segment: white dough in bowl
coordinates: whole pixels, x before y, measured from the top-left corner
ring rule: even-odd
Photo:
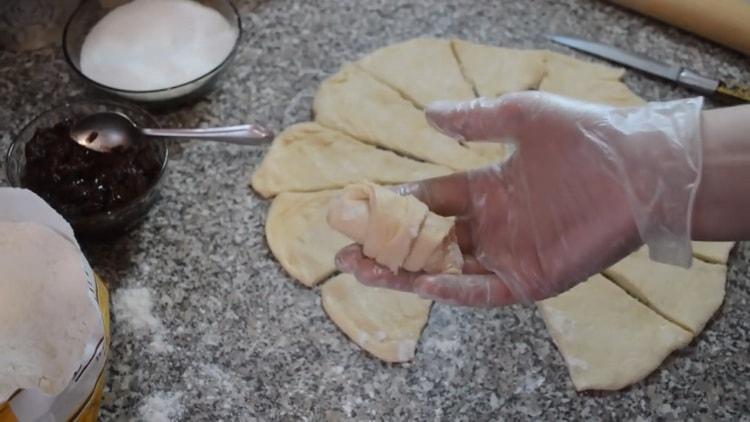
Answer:
[[[218,11],[189,0],[136,0],[113,10],[102,18],[85,37],[80,56],[80,67],[83,74],[102,85],[123,90],[142,91],[168,88],[195,80],[209,72],[222,63],[231,52],[238,35],[236,30]]]

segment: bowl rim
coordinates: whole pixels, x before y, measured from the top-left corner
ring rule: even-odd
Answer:
[[[62,35],[62,48],[65,60],[78,76],[82,77],[86,81],[101,89],[112,92],[135,95],[163,93],[184,87],[195,83],[219,70],[233,58],[241,42],[244,33],[240,15],[237,8],[232,0],[220,0],[227,3],[232,10],[237,24],[237,35],[232,48],[225,58],[217,65],[205,73],[189,81],[168,87],[149,90],[135,90],[118,88],[100,83],[85,75],[81,69],[74,62],[67,48],[67,43],[69,28],[73,20],[85,5],[88,0],[83,0],[75,9],[68,19],[64,27]]]
[[[149,117],[153,122],[158,124],[157,119],[150,113],[146,110],[133,104],[109,99],[74,98],[65,101],[53,107],[47,109],[37,114],[23,125],[19,131],[13,136],[5,155],[5,163],[6,177],[9,185],[14,188],[18,188],[30,190],[21,183],[14,183],[10,175],[11,167],[9,164],[12,154],[19,145],[20,135],[46,115],[55,111],[67,108],[79,104],[86,104],[111,105],[126,109],[133,109]],[[126,204],[117,208],[86,215],[72,216],[74,217],[62,216],[73,225],[77,222],[100,218],[104,216],[110,216],[124,209],[133,204],[141,201],[157,189],[166,173],[169,160],[169,148],[165,143],[163,146],[163,157],[158,175],[150,186],[139,195],[135,197]]]

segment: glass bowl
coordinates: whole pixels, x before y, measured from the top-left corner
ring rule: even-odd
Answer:
[[[86,35],[100,19],[115,7],[130,2],[131,0],[110,1],[84,0],[74,12],[68,21],[63,32],[62,46],[66,60],[75,73],[90,85],[104,92],[138,102],[145,106],[154,107],[169,107],[183,103],[206,94],[214,87],[217,80],[227,67],[234,57],[242,36],[242,27],[238,11],[230,0],[194,0],[219,12],[232,26],[236,30],[237,36],[231,51],[224,60],[207,73],[193,80],[177,85],[158,89],[141,91],[121,89],[102,84],[86,76],[80,68],[80,54]]]
[[[130,117],[137,125],[144,127],[158,127],[154,117],[140,108],[108,100],[74,100],[42,113],[29,122],[12,141],[6,156],[6,166],[8,181],[12,187],[24,187],[22,180],[26,166],[26,145],[33,137],[37,129],[51,127],[67,118],[73,118],[92,113],[106,111],[123,113]],[[154,143],[154,148],[161,166],[158,175],[152,185],[143,193],[118,208],[85,215],[72,216],[61,213],[72,226],[77,236],[98,238],[111,237],[127,232],[141,222],[158,199],[168,160],[168,151],[165,141],[147,141]]]

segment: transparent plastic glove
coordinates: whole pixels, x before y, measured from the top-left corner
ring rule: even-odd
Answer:
[[[454,304],[474,306],[494,306],[539,300],[559,293],[612,264],[646,242],[653,260],[689,267],[691,260],[690,231],[691,211],[701,171],[700,113],[703,99],[697,98],[622,109],[580,102],[541,92],[525,92],[506,95],[496,99],[482,99],[460,103],[436,103],[426,111],[431,123],[445,133],[468,141],[501,139],[515,143],[515,154],[504,164],[400,186],[400,194],[413,194],[439,214],[458,216],[457,231],[467,262],[463,275],[428,275],[401,272],[394,274],[364,257],[356,245],[343,249],[336,258],[340,270],[353,273],[362,283],[416,292],[420,296]]]

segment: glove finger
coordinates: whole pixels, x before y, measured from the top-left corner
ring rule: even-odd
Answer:
[[[469,218],[465,218],[459,217],[455,223],[455,231],[457,239],[458,244],[461,251],[465,253],[473,253],[474,249],[474,244],[472,232],[472,228],[473,220]]]
[[[399,271],[395,274],[389,269],[366,257],[363,253],[360,245],[354,244],[346,247],[337,253],[335,261],[337,267],[341,272],[350,273],[361,283],[372,287],[388,288],[402,291],[411,292],[413,288],[415,278],[421,274],[403,271]]]
[[[462,273],[466,275],[473,274],[491,274],[491,272],[484,267],[474,256],[470,255],[464,255],[464,264],[462,268]]]
[[[497,98],[479,98],[474,100],[461,102],[445,101],[434,102],[427,107],[426,114],[429,123],[439,131],[451,137],[468,141],[496,141],[510,137],[515,133],[516,124],[522,111],[521,102],[516,100],[517,94],[511,94]]]
[[[470,208],[470,194],[468,173],[464,172],[459,172],[445,176],[414,182],[404,184],[394,187],[394,191],[401,195],[412,195],[426,204],[435,213],[445,216],[465,215]]]
[[[496,275],[442,275],[424,275],[417,278],[414,282],[414,292],[424,298],[452,305],[479,307],[501,306],[520,303],[511,290]]]

